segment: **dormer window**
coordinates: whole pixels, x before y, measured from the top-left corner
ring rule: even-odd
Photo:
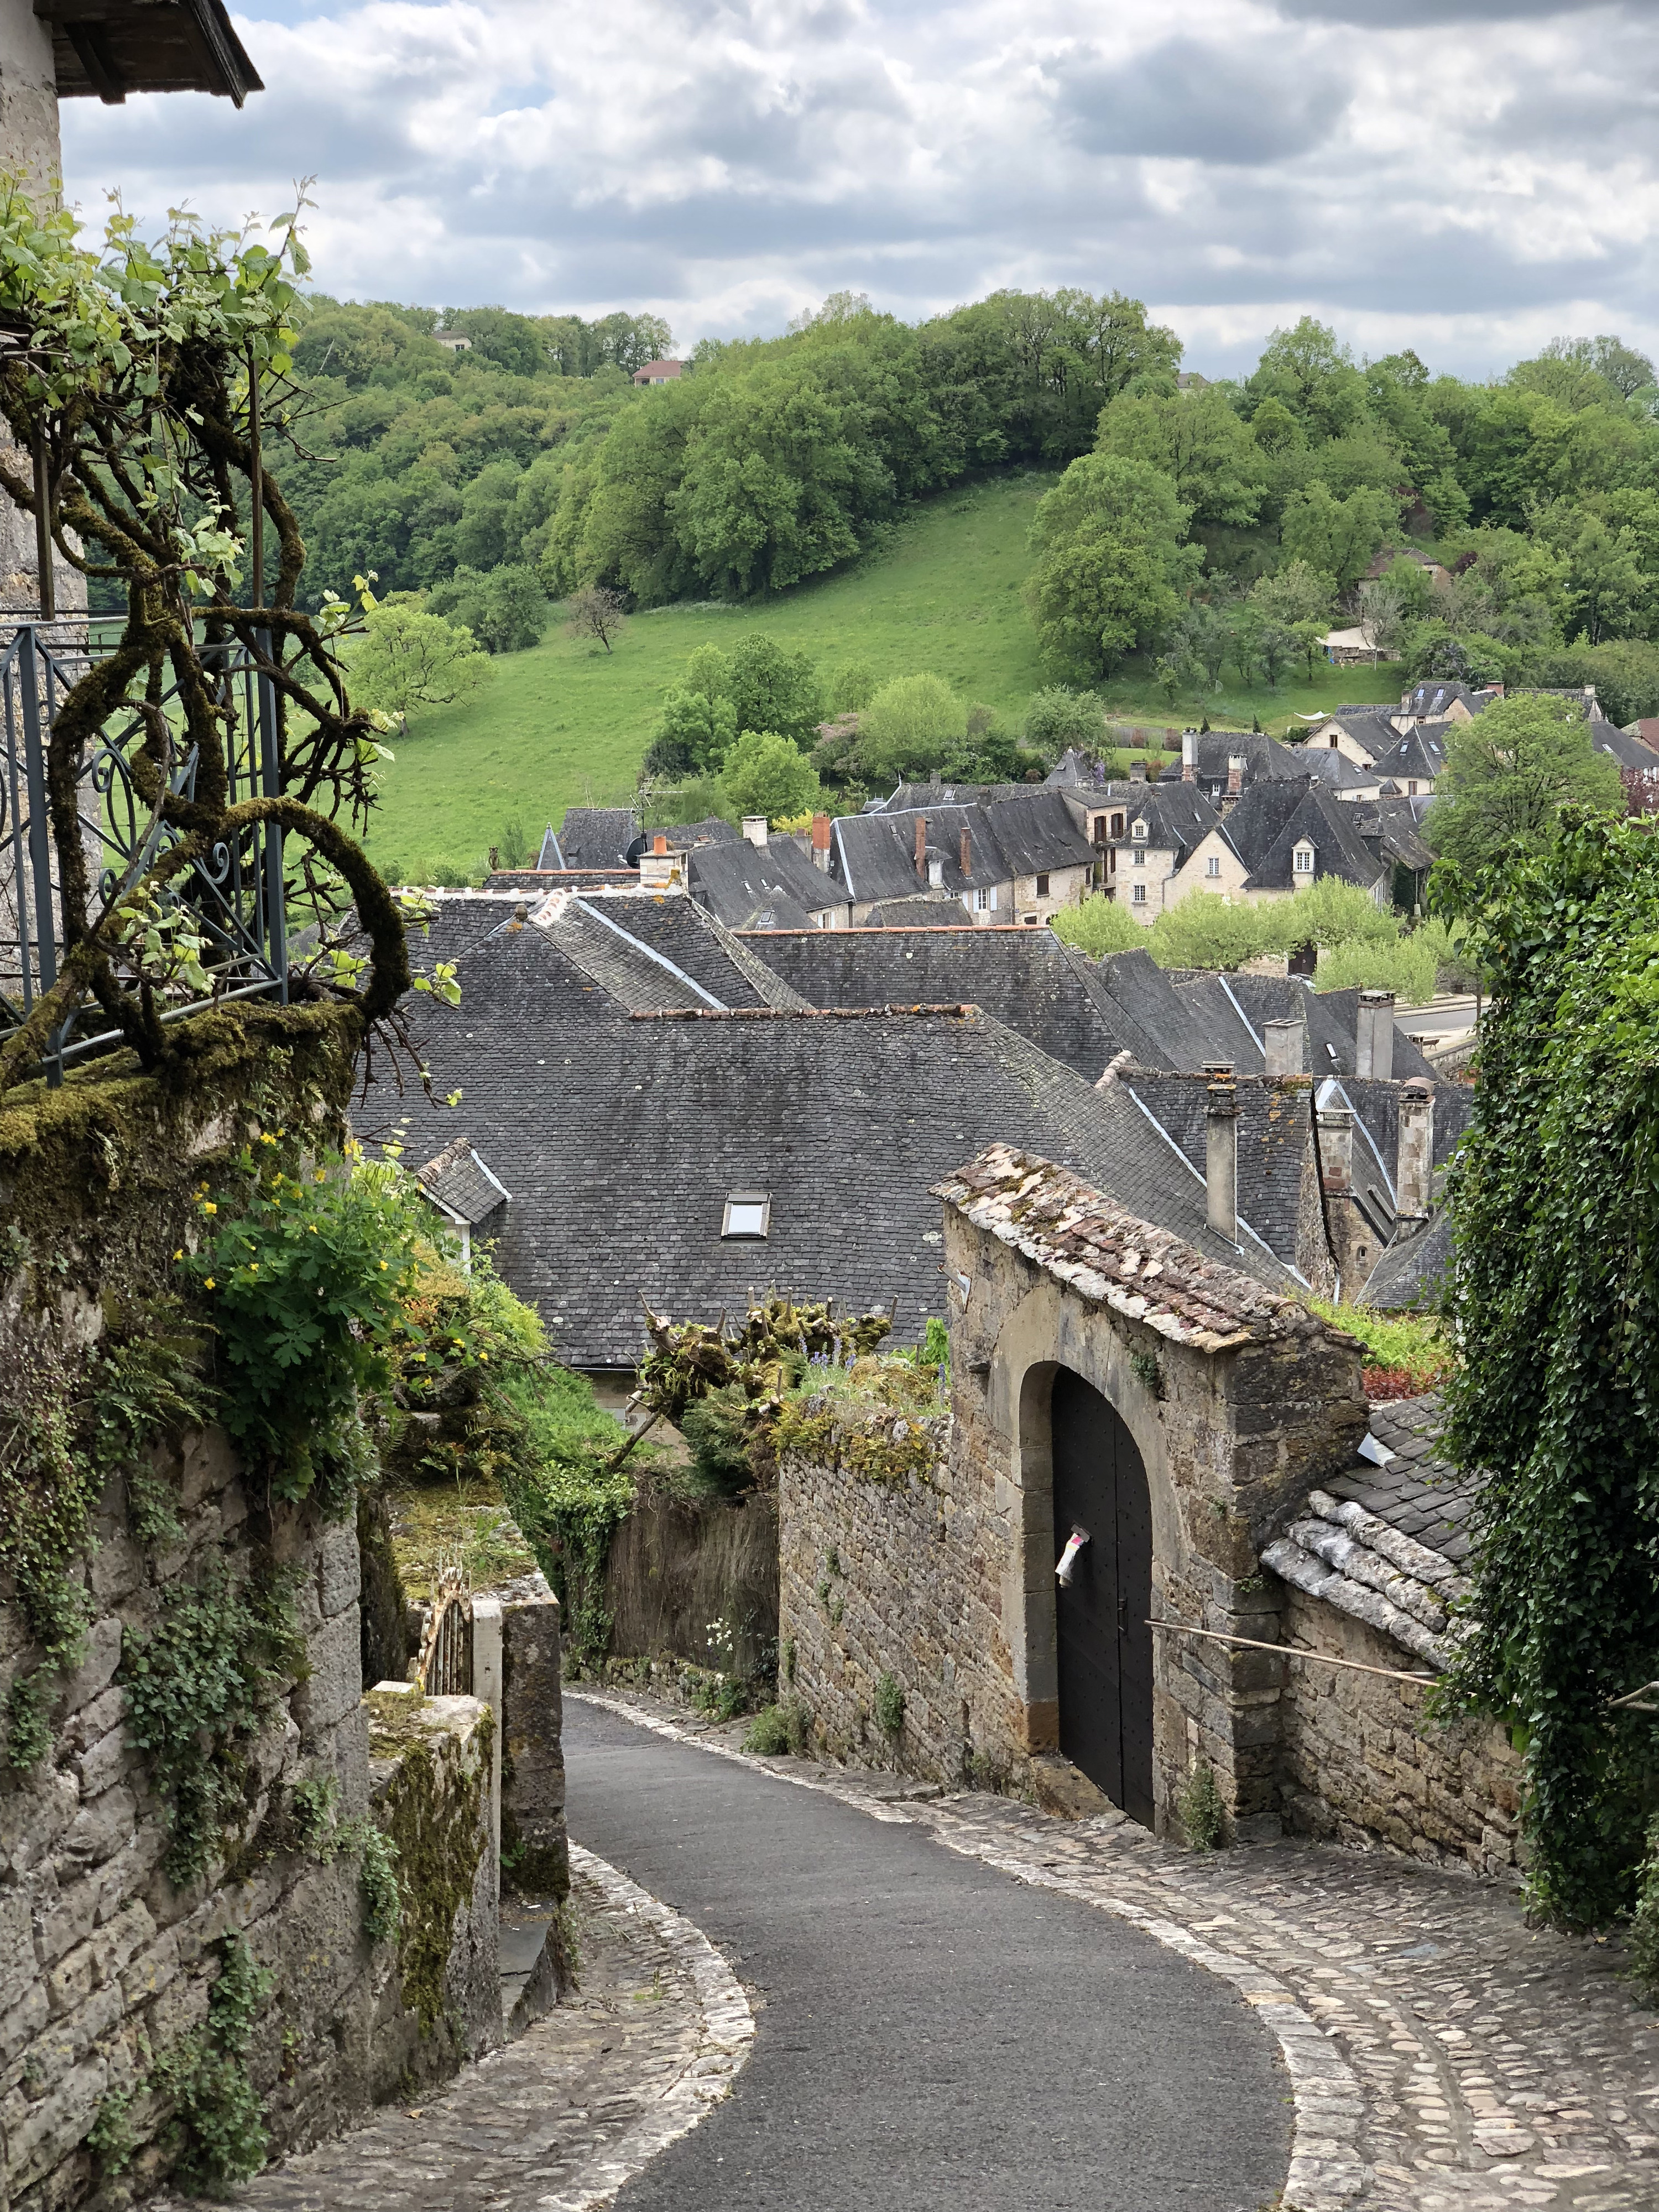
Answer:
[[[769,1236],[770,1194],[754,1191],[736,1191],[729,1194],[726,1202],[721,1236],[726,1240],[763,1240]]]
[[[1312,876],[1315,866],[1314,850],[1310,845],[1304,843],[1297,846],[1293,852],[1293,871],[1298,876]]]
[[[1143,840],[1148,836],[1148,826],[1145,817],[1137,817],[1132,826],[1131,836],[1137,840]]]

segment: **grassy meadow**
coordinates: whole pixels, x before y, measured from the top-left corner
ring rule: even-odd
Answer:
[[[692,649],[756,627],[827,666],[862,659],[885,678],[929,671],[1017,725],[1030,693],[1053,678],[1040,660],[1020,591],[1032,559],[1025,544],[1034,507],[1053,477],[1029,471],[945,494],[908,515],[881,545],[848,570],[740,608],[716,603],[673,606],[634,616],[609,653],[553,626],[541,647],[499,658],[489,690],[471,703],[415,717],[384,772],[369,850],[388,878],[430,882],[442,876],[479,877],[491,845],[537,844],[546,822],[559,823],[568,805],[628,804],[665,690],[674,685]],[[1396,670],[1349,670],[1316,687],[1286,682],[1277,691],[1236,690],[1167,706],[1141,676],[1127,673],[1098,687],[1114,716],[1177,726],[1206,713],[1212,723],[1281,727],[1292,710],[1326,709],[1343,701],[1398,697]]]

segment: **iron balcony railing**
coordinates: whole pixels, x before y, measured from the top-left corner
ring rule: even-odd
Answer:
[[[59,856],[49,817],[46,770],[49,738],[65,696],[100,655],[82,621],[76,624],[21,623],[0,653],[0,1036],[21,1025],[58,980],[66,943]],[[201,941],[197,963],[207,976],[207,990],[144,959],[138,938],[116,963],[118,988],[136,992],[147,986],[164,1022],[229,1000],[261,996],[288,1002],[288,948],[282,830],[261,822],[212,847],[163,889],[159,912]],[[77,830],[94,892],[88,920],[96,921],[184,832],[157,819],[135,784],[131,759],[152,726],[154,706],[179,730],[177,693],[171,686],[145,712],[123,706],[82,749],[76,770]],[[231,806],[256,797],[282,795],[275,686],[240,646],[227,646],[207,654],[222,716]],[[87,1000],[50,1031],[40,1058],[49,1084],[60,1082],[66,1065],[120,1043],[124,1034],[97,1000]],[[174,758],[170,787],[184,798],[193,796],[198,761],[193,749]]]

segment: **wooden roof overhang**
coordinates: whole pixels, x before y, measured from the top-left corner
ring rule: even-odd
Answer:
[[[204,91],[228,98],[240,108],[248,93],[263,89],[263,83],[232,27],[223,0],[34,0],[34,12],[52,30],[58,93],[60,97],[95,96],[108,104],[121,104],[130,92]]]

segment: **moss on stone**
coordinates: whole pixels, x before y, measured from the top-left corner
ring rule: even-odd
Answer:
[[[417,2018],[422,2039],[433,2035],[446,2014],[448,1966],[457,1917],[470,1907],[487,1837],[482,1814],[493,1753],[493,1718],[486,1707],[470,1738],[450,1737],[451,1754],[411,1697],[369,1694],[371,1754],[398,1758],[398,1771],[387,1786],[376,1819],[395,1848],[401,1905],[397,1960],[404,2003]]]

